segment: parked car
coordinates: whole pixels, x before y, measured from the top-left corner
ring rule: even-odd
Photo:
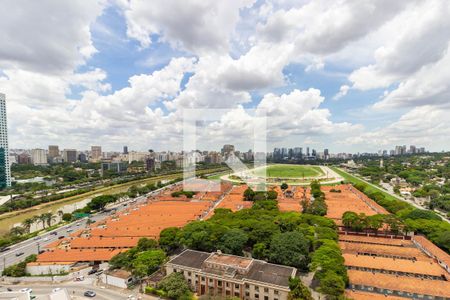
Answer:
[[[57,235],[57,232],[55,231],[50,233],[52,235]]]
[[[84,276],[79,276],[75,278],[74,281],[83,281],[84,280]]]
[[[32,293],[32,289],[30,288],[23,288],[19,290],[21,291],[19,292],[23,292],[24,293],[25,292]]]
[[[0,252],[4,252],[10,250],[10,247],[4,247],[0,249]]]
[[[17,257],[18,257],[24,254],[24,252],[18,252],[14,255]]]
[[[96,295],[97,294],[93,291],[88,290],[88,292],[87,290],[84,294],[84,296],[89,297],[95,297]]]
[[[61,288],[55,288],[51,291],[54,293],[57,292],[61,290]]]
[[[58,236],[58,239],[62,239],[66,236],[61,235],[63,236]]]
[[[72,232],[74,230],[70,228],[66,230],[68,231],[66,232]]]
[[[33,239],[36,240],[40,240],[42,238],[39,236],[37,236]]]
[[[45,252],[45,250],[39,250],[39,254],[41,254]]]
[[[99,270],[97,269],[91,269],[88,273],[88,275],[90,275],[94,274]]]

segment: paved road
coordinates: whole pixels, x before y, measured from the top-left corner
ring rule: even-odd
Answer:
[[[38,296],[43,295],[47,295],[51,293],[54,288],[66,288],[70,295],[75,296],[74,299],[87,299],[110,300],[114,300],[133,299],[129,296],[134,296],[137,300],[137,294],[131,291],[123,290],[118,290],[83,284],[68,283],[66,284],[40,284],[38,285],[34,284],[30,284],[11,287],[13,291],[19,290],[23,288],[28,287],[32,289],[32,295]],[[93,298],[88,298],[83,296],[84,292],[88,290],[94,291],[97,295]],[[145,299],[157,299],[150,296],[145,295]],[[0,291],[6,291],[6,287],[1,287]]]
[[[28,255],[37,254],[41,250],[43,250],[43,246],[55,241],[61,236],[67,237],[74,231],[87,226],[87,218],[70,223],[70,224],[63,226],[34,238],[29,239],[9,247],[10,249],[1,253],[0,254],[0,271],[3,271],[5,267],[22,262]],[[140,196],[136,198],[129,199],[125,201],[106,207],[110,209],[114,208],[118,211],[125,209],[130,203],[142,203],[146,201],[147,197],[155,194],[159,192],[163,189],[170,186],[165,187],[151,192],[144,196]],[[114,212],[99,212],[101,213],[94,214],[89,218],[93,221],[100,221]],[[21,253],[24,254],[17,255]]]

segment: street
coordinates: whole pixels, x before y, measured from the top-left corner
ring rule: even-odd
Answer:
[[[61,236],[67,237],[72,233],[80,229],[85,227],[88,219],[84,218],[63,226],[34,238],[26,240],[14,245],[9,246],[9,250],[0,253],[0,271],[4,271],[4,268],[18,263],[24,260],[28,256],[34,254],[38,254],[40,250],[44,250],[44,246],[57,240]],[[106,207],[108,210],[115,209],[118,211],[122,210],[128,207],[128,204],[133,202],[142,203],[146,201],[147,197],[159,192],[162,188],[151,192],[146,195],[140,196],[136,198],[131,198],[125,201],[113,204]],[[95,222],[103,219],[112,213],[109,211],[107,212],[103,211],[90,216],[90,219]],[[19,256],[15,255],[19,253],[24,253]],[[165,188],[170,186],[166,186]]]

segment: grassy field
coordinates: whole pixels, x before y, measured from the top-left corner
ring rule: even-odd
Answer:
[[[267,177],[288,178],[293,178],[314,177],[323,175],[322,170],[317,166],[293,165],[288,165],[278,164],[276,165],[270,165],[265,168],[258,169],[253,172],[256,176],[262,176],[266,175]]]
[[[380,188],[378,188],[365,181],[354,176],[336,167],[330,167],[331,169],[340,175],[347,181],[354,184],[362,184],[366,185],[367,190],[370,191],[377,192],[381,192],[386,198],[390,200],[394,200],[398,201],[399,199],[391,195]]]

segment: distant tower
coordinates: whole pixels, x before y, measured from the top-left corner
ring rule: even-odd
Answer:
[[[384,166],[384,162],[382,158],[380,161],[380,168],[381,170]]]
[[[123,149],[123,154],[128,154],[128,146],[124,146]]]
[[[7,125],[6,104],[6,100],[5,95],[0,93],[0,189],[3,189],[7,187],[11,186],[10,168],[9,161],[8,136]]]

